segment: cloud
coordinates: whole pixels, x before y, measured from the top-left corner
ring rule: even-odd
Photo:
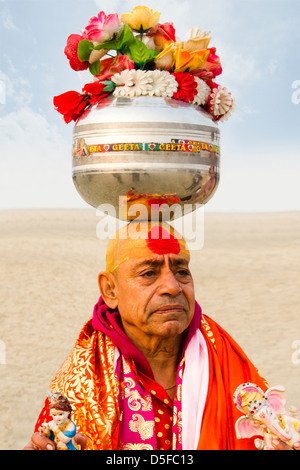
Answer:
[[[0,71],[0,80],[2,84],[1,89],[5,89],[5,104],[13,104],[17,106],[27,106],[31,103],[33,95],[32,88],[28,80],[20,75],[19,75],[14,78],[9,77],[6,73]]]
[[[27,106],[22,108],[15,112],[11,112],[0,118],[1,150],[0,169],[0,208],[25,207],[62,207],[72,205],[74,201],[78,205],[74,188],[72,184],[71,171],[71,128],[64,128],[65,134],[62,134],[56,125],[51,124],[43,114],[36,111]]]
[[[8,8],[6,7],[4,7],[1,12],[0,15],[0,23],[5,29],[10,31],[15,32],[19,31],[19,29],[16,25],[13,20],[10,12]]]

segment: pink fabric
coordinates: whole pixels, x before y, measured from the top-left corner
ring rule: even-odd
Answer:
[[[151,368],[146,358],[127,336],[124,332],[120,315],[118,310],[112,310],[106,305],[101,296],[94,308],[92,323],[94,329],[104,332],[115,344],[120,350],[123,356],[127,359],[132,358],[136,365],[137,369],[149,376],[149,377],[154,378]],[[195,310],[194,315],[188,329],[184,332],[183,354],[190,340],[195,332],[200,326],[202,313],[200,305],[195,301]]]
[[[116,355],[115,370],[119,383],[119,405],[121,413],[121,420],[119,430],[119,449],[156,449],[155,418],[151,395],[139,382],[135,373],[134,366],[141,372],[154,380],[153,373],[147,359],[126,335],[123,329],[119,312],[110,310],[100,297],[99,302],[95,305],[92,322],[94,329],[104,332],[115,344],[120,354]],[[193,344],[192,339],[199,330],[202,315],[201,308],[196,301],[194,316],[188,328],[184,333],[182,359],[178,368],[176,380],[176,389],[173,406],[172,450],[182,450],[182,427],[181,423],[182,407],[182,379],[185,375],[185,354],[189,348],[189,344]],[[189,387],[194,385],[190,382]]]

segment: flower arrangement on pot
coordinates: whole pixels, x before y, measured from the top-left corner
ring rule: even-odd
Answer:
[[[169,98],[186,102],[200,107],[210,113],[214,121],[226,121],[235,108],[235,102],[230,92],[214,81],[222,72],[222,66],[215,47],[208,47],[211,39],[207,31],[201,32],[197,26],[189,31],[189,38],[186,42],[177,39],[173,23],[159,23],[160,14],[144,6],[136,6],[130,14],[119,15],[116,13],[107,15],[102,11],[96,16],[91,18],[81,34],[70,34],[64,51],[74,71],[89,70],[94,80],[86,84],[80,92],[69,91],[54,97],[54,108],[62,114],[65,122],[76,121],[87,114],[94,105],[101,108],[109,98],[147,96]]]

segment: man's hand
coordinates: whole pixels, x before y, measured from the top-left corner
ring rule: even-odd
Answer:
[[[48,438],[44,436],[39,434],[39,432],[35,432],[32,436],[30,442],[25,446],[23,450],[55,450],[55,445],[53,441],[52,441]],[[80,445],[82,450],[84,450],[86,446],[87,442],[87,438],[83,434],[79,433],[75,435],[75,442],[79,445]]]
[[[35,432],[32,436],[30,442],[25,446],[23,450],[55,450],[55,444],[50,439],[45,436],[40,434],[39,432]]]
[[[298,442],[294,443],[293,447],[291,447],[286,443],[277,439],[272,439],[272,444],[275,450],[300,450],[300,442]]]

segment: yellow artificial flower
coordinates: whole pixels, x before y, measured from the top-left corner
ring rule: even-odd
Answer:
[[[170,43],[166,44],[162,52],[160,52],[155,59],[156,68],[161,70],[170,71],[172,68],[174,64],[175,59],[174,58],[174,53],[176,49],[176,47],[174,43]]]
[[[198,50],[191,53],[192,59],[190,63],[189,64],[189,70],[195,70],[200,69],[204,67],[210,53],[210,51],[208,50]]]
[[[174,56],[175,62],[175,67],[174,71],[175,73],[195,70],[203,68],[206,62],[210,52],[209,50],[198,50],[191,53],[184,49],[182,43],[178,43]]]
[[[130,14],[122,14],[121,18],[122,22],[128,24],[133,30],[138,31],[145,31],[149,29],[154,27],[159,22],[160,14],[159,12],[153,12],[153,10],[145,6],[138,6],[134,8]]]
[[[207,49],[211,38],[208,31],[204,31],[202,34],[197,26],[194,28],[189,30],[189,38],[187,42],[185,42],[184,47],[188,52],[192,52]]]

